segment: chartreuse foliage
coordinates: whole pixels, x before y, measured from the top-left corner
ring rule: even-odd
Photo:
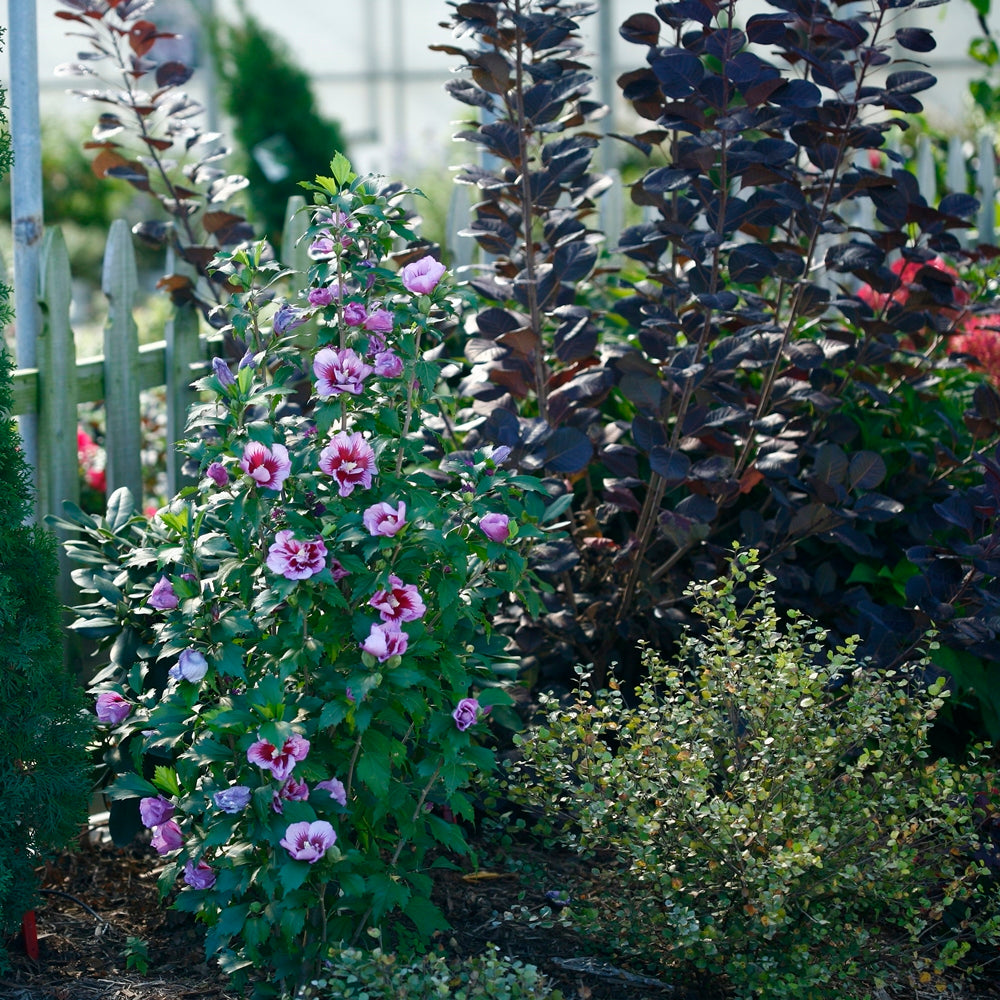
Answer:
[[[18,929],[23,915],[37,900],[38,867],[46,855],[71,845],[85,823],[89,793],[88,766],[84,749],[90,724],[83,710],[83,691],[64,665],[60,607],[55,585],[58,572],[55,541],[50,532],[31,523],[33,495],[30,472],[24,457],[12,411],[13,362],[0,336],[0,733],[0,924],[0,967],[5,963],[4,940]],[[5,93],[0,87],[0,176],[8,171],[11,159],[10,142],[6,128]],[[11,321],[10,288],[0,283],[0,331]]]
[[[508,445],[520,466],[551,475],[553,491],[572,489],[572,532],[560,548],[546,546],[535,560],[558,588],[538,626],[517,633],[522,651],[538,658],[545,679],[567,680],[572,662],[593,662],[598,682],[611,661],[643,640],[669,650],[688,614],[685,583],[721,572],[732,541],[760,549],[781,606],[800,606],[837,634],[860,633],[865,653],[887,668],[912,658],[929,626],[941,634],[935,660],[981,698],[984,729],[1000,736],[992,673],[1000,655],[993,624],[1000,609],[992,454],[1000,426],[1000,398],[992,386],[945,357],[944,340],[980,307],[987,249],[966,250],[960,238],[978,206],[965,192],[930,205],[890,143],[936,80],[918,61],[935,43],[930,31],[900,20],[903,12],[929,4],[884,0],[848,5],[780,0],[750,14],[733,1],[677,0],[629,16],[619,32],[637,51],[636,65],[617,81],[644,126],[620,138],[645,160],[630,195],[643,220],[623,232],[615,259],[601,261],[593,212],[604,182],[588,173],[595,107],[584,98],[592,76],[580,54],[579,23],[594,3],[455,3],[449,26],[475,43],[440,47],[463,58],[465,75],[448,87],[458,100],[484,110],[483,124],[459,134],[487,154],[484,165],[464,167],[456,179],[476,187],[471,234],[486,253],[493,273],[472,283],[485,301],[470,326],[469,440]],[[882,586],[882,568],[899,569],[900,591]],[[626,663],[622,679],[635,679],[638,664]]]
[[[489,632],[489,609],[499,594],[521,588],[526,572],[521,540],[538,541],[544,506],[535,480],[502,469],[502,451],[442,452],[427,422],[438,411],[436,344],[451,322],[459,297],[443,266],[425,257],[397,271],[386,256],[395,239],[408,237],[401,212],[338,155],[328,177],[316,178],[309,235],[313,263],[299,306],[273,301],[277,285],[290,276],[253,246],[218,258],[215,266],[234,290],[227,314],[246,353],[236,372],[219,361],[199,385],[210,398],[190,414],[188,453],[202,475],[149,522],[135,513],[128,494],[113,495],[105,518],[72,516],[83,537],[69,548],[85,566],[76,577],[94,601],[79,609],[78,630],[111,641],[110,664],[93,679],[99,714],[106,720],[105,759],[116,776],[110,787],[113,830],[127,840],[141,821],[154,830],[154,846],[168,857],[161,887],[182,886],[176,906],[194,912],[207,928],[207,950],[232,974],[266,972],[258,992],[301,984],[317,974],[327,949],[379,927],[385,941],[404,947],[446,925],[430,898],[432,857],[465,853],[464,829],[443,816],[473,817],[468,783],[493,766],[492,752],[478,741],[485,712],[508,701],[492,668],[503,647]],[[290,332],[311,317],[316,343],[298,343]],[[308,371],[309,399],[295,398]]]
[[[588,853],[601,851],[602,866],[589,897],[596,935],[606,945],[689,975],[724,976],[738,997],[831,998],[957,962],[975,940],[986,947],[1000,939],[1000,903],[978,852],[974,797],[989,790],[985,772],[928,756],[928,731],[946,696],[942,680],[925,690],[915,669],[876,672],[858,659],[856,637],[833,648],[826,633],[802,614],[779,614],[756,551],[737,556],[727,577],[690,587],[697,621],[671,662],[647,650],[647,676],[634,703],[626,703],[616,685],[593,694],[583,689],[578,704],[550,707],[538,726],[519,739],[522,762],[507,775],[505,794],[536,809],[541,833]]]

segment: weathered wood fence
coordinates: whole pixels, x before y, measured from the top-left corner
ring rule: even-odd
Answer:
[[[139,284],[132,234],[126,222],[118,219],[110,227],[103,263],[102,290],[108,302],[102,355],[77,360],[74,332],[70,322],[72,276],[65,241],[58,227],[47,230],[41,250],[37,296],[43,318],[37,341],[37,367],[17,369],[14,376],[13,414],[36,414],[38,430],[38,460],[35,472],[37,521],[42,522],[48,514],[62,515],[64,501],[80,502],[80,471],[77,436],[79,402],[104,401],[106,425],[106,478],[109,492],[127,486],[140,503],[142,496],[142,453],[140,391],[164,385],[167,399],[167,487],[171,496],[182,483],[182,459],[173,444],[182,438],[188,408],[196,395],[190,384],[220,342],[200,335],[198,314],[191,308],[177,307],[166,326],[164,340],[141,346],[134,311]],[[61,551],[59,592],[65,604],[75,600],[70,565]]]
[[[193,309],[177,308],[167,325],[164,340],[141,346],[133,312],[139,287],[135,253],[128,224],[119,219],[110,227],[103,264],[102,290],[108,302],[103,355],[77,360],[74,333],[70,322],[71,272],[65,243],[59,228],[48,229],[43,242],[39,272],[38,300],[44,317],[37,347],[37,368],[17,369],[14,379],[14,414],[37,414],[41,442],[36,478],[38,520],[61,511],[64,500],[79,500],[79,461],[77,449],[78,403],[104,400],[106,412],[106,474],[109,491],[125,486],[141,499],[142,492],[140,391],[164,385],[167,391],[168,484],[172,493],[180,481],[180,460],[171,444],[182,436],[186,411],[195,396],[190,386],[197,366],[208,358],[208,345],[200,335],[198,317]]]

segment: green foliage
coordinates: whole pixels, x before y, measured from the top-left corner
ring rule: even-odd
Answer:
[[[297,179],[312,176],[324,169],[335,152],[346,152],[346,144],[338,124],[324,117],[319,111],[308,74],[296,65],[288,49],[257,21],[240,2],[237,22],[216,24],[215,48],[220,71],[218,75],[226,111],[233,120],[233,137],[245,153],[245,173],[250,183],[249,193],[254,219],[273,244],[281,241],[288,198],[301,193]]]
[[[454,1000],[562,1000],[562,992],[549,990],[544,976],[535,967],[502,956],[494,946],[487,954],[464,960],[448,960],[441,954],[430,954],[411,962],[404,962],[396,956],[377,949],[369,953],[349,947],[332,953],[322,979],[313,982],[298,994],[296,1000],[354,1000],[362,996],[375,1000],[431,1000],[436,997]]]
[[[140,975],[144,975],[148,972],[149,962],[148,944],[142,939],[136,936],[128,936],[124,954],[126,961],[126,968],[137,971]]]
[[[588,852],[602,849],[613,860],[591,896],[600,940],[669,966],[679,963],[695,974],[724,973],[739,997],[831,998],[916,968],[942,969],[959,961],[976,935],[984,943],[1000,939],[997,893],[984,888],[972,804],[989,783],[974,768],[928,758],[928,731],[945,698],[941,680],[925,691],[916,668],[879,674],[858,661],[855,638],[831,649],[825,632],[795,611],[780,619],[753,551],[737,558],[728,577],[691,587],[699,627],[689,630],[673,664],[647,651],[648,678],[633,705],[614,687],[551,711],[539,727],[521,740],[524,761],[509,778],[509,794],[545,812],[539,828]]]
[[[0,751],[0,959],[3,963],[2,940],[18,927],[23,913],[34,904],[39,861],[49,852],[65,847],[77,835],[86,816],[87,788],[84,746],[88,725],[81,713],[82,694],[63,665],[60,612],[55,585],[57,574],[55,542],[50,533],[28,522],[33,507],[30,472],[23,455],[11,411],[13,361],[0,342],[0,731],[4,734]],[[6,170],[11,159],[2,94],[0,90],[0,169]],[[0,284],[0,325],[10,320],[10,289]]]

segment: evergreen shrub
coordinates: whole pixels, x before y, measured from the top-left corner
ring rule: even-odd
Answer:
[[[32,499],[30,476],[12,416],[12,360],[0,340],[0,734],[0,803],[0,969],[5,963],[4,940],[18,929],[23,913],[34,906],[38,879],[35,871],[45,853],[67,846],[78,833],[86,814],[87,791],[85,745],[88,725],[82,711],[82,692],[64,665],[56,582],[58,570],[54,537],[29,521]],[[8,171],[11,161],[10,139],[6,130],[5,93],[0,87],[0,176]],[[11,321],[10,288],[0,284],[0,329]]]

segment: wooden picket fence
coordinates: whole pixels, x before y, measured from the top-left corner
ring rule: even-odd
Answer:
[[[77,450],[78,403],[104,400],[106,412],[106,474],[109,492],[127,486],[138,499],[142,496],[140,391],[165,385],[168,413],[167,442],[174,442],[182,436],[186,410],[195,397],[190,384],[210,355],[208,343],[200,336],[198,315],[192,308],[177,308],[166,327],[164,340],[141,346],[134,311],[139,286],[135,253],[128,224],[118,219],[110,227],[103,263],[102,290],[108,302],[103,355],[77,360],[73,329],[70,322],[71,274],[66,244],[58,227],[47,230],[41,252],[38,297],[43,319],[37,346],[37,368],[17,369],[14,378],[14,415],[36,414],[38,422],[39,453],[36,479],[38,518],[61,513],[63,501],[79,501],[79,460]],[[171,446],[168,450],[167,478],[171,493],[180,482],[180,458]]]
[[[65,241],[58,227],[46,231],[40,255],[38,299],[43,319],[37,342],[37,368],[17,369],[13,380],[13,415],[34,414],[37,419],[38,459],[35,471],[37,521],[43,521],[47,515],[62,515],[64,501],[79,503],[80,473],[77,438],[78,403],[104,401],[106,425],[106,477],[109,492],[126,486],[141,503],[142,489],[141,391],[162,386],[167,390],[167,478],[170,495],[182,484],[182,458],[172,444],[182,438],[187,411],[196,394],[191,385],[221,341],[200,336],[198,313],[192,308],[178,307],[166,326],[164,340],[141,346],[134,311],[139,284],[135,252],[128,223],[118,219],[110,227],[103,263],[102,290],[108,302],[102,355],[77,360],[74,333],[70,322],[71,272]],[[64,602],[73,596],[70,567],[62,560],[59,590]]]

